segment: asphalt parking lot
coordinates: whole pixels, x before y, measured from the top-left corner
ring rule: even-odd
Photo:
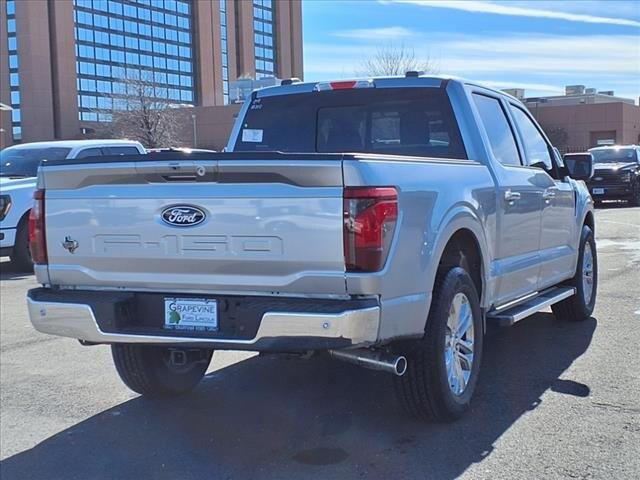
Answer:
[[[460,421],[449,425],[423,424],[407,418],[396,403],[390,376],[330,360],[268,357],[230,352],[216,353],[208,374],[197,390],[182,398],[152,402],[129,392],[119,380],[112,365],[108,346],[82,347],[76,341],[38,334],[29,324],[24,299],[26,290],[36,285],[33,276],[15,273],[2,258],[0,329],[0,476],[4,479],[33,479],[152,478],[156,479],[333,478],[582,478],[637,478],[640,467],[640,378],[638,341],[640,334],[640,208],[609,207],[596,211],[600,281],[596,311],[589,321],[573,324],[556,320],[550,313],[542,313],[518,323],[513,327],[489,332],[481,379],[471,413]]]

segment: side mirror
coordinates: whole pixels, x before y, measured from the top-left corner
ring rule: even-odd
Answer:
[[[582,180],[587,181],[594,175],[593,156],[589,153],[581,153],[579,154],[565,154],[563,158],[567,174],[572,178],[576,180]]]

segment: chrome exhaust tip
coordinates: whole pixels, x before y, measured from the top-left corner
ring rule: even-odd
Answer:
[[[383,352],[364,349],[355,349],[353,350],[329,350],[330,355],[334,358],[366,368],[382,371],[398,376],[404,375],[407,369],[407,361],[406,357],[399,355],[394,355]]]
[[[408,364],[406,357],[402,356],[398,356],[394,364],[394,372],[396,376],[403,376],[406,372]]]

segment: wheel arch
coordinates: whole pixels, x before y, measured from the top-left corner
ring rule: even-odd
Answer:
[[[19,228],[25,224],[28,224],[29,215],[30,215],[31,208],[30,208],[26,210],[20,218],[17,224],[16,228]]]
[[[585,225],[589,227],[595,235],[595,218],[593,213],[594,212],[590,210],[586,212],[586,213],[583,220],[582,225]]]
[[[460,228],[449,238],[439,259],[437,274],[452,267],[459,266],[463,266],[467,271],[471,277],[476,287],[480,299],[484,290],[483,268],[482,261],[483,257],[478,240],[471,230],[464,228]]]
[[[442,229],[432,254],[433,266],[429,280],[429,286],[432,292],[437,275],[443,266],[460,265],[455,263],[457,255],[457,262],[462,260],[456,252],[463,252],[471,269],[470,274],[477,288],[481,303],[484,308],[489,295],[490,254],[482,221],[472,212],[465,209],[460,211],[446,223],[446,227]]]

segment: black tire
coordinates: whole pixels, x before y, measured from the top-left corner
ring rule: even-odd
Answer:
[[[29,248],[28,227],[28,223],[26,220],[22,220],[19,224],[17,229],[14,246],[10,257],[13,267],[20,272],[33,272],[33,264]]]
[[[629,200],[629,204],[632,206],[640,206],[640,180],[637,180],[632,188],[631,196]]]
[[[482,356],[483,336],[483,323],[478,294],[474,283],[466,270],[460,267],[454,267],[438,274],[434,291],[434,295],[428,317],[425,336],[420,340],[408,345],[404,353],[408,361],[406,374],[395,378],[396,393],[405,410],[414,417],[422,420],[439,421],[453,421],[462,416],[468,409],[477,383]],[[464,294],[468,300],[468,304],[471,310],[474,333],[474,356],[466,388],[457,396],[450,386],[445,363],[445,344],[448,330],[447,321],[454,297],[459,293]]]
[[[213,352],[209,349],[173,349],[168,347],[128,344],[115,344],[111,346],[114,363],[118,373],[123,382],[132,390],[142,395],[154,397],[176,395],[192,390],[200,381],[208,368]],[[182,365],[177,365],[171,361],[171,350],[180,352],[185,355],[186,362]]]
[[[552,310],[557,319],[573,321],[583,321],[589,319],[593,312],[596,300],[598,279],[597,253],[594,235],[590,227],[584,225],[582,229],[576,273],[572,279],[563,284],[576,288],[576,294],[562,301],[552,305]],[[583,265],[585,254],[587,248],[591,249],[592,259],[592,271],[593,287],[590,298],[587,302],[585,296],[585,291],[583,285]]]

